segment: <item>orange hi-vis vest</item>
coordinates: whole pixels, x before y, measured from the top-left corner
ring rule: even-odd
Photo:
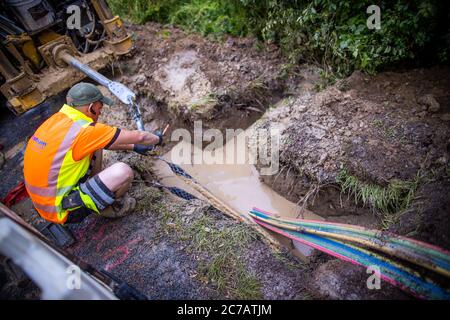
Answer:
[[[80,179],[84,177],[88,171],[91,159],[95,151],[107,147],[114,142],[120,130],[95,122],[81,112],[65,104],[60,110],[44,122],[37,130],[28,142],[24,157],[24,175],[26,188],[36,209],[43,218],[54,223],[64,223],[67,219],[69,211],[61,209],[61,204],[63,197],[76,187]],[[94,203],[92,209],[97,211]]]

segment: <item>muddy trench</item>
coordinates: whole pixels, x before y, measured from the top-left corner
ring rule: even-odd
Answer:
[[[203,153],[213,141],[204,141],[194,147],[192,141],[168,141],[154,153],[179,165],[220,200],[243,214],[254,206],[289,217],[319,219],[393,231],[448,248],[450,244],[449,210],[450,104],[450,70],[443,68],[420,69],[369,76],[357,73],[319,92],[316,87],[321,80],[318,68],[306,64],[289,70],[278,49],[269,45],[261,49],[255,39],[229,38],[221,42],[208,40],[197,35],[149,23],[143,26],[128,25],[129,29],[136,33],[136,49],[131,55],[120,60],[104,74],[125,84],[137,93],[146,130],[152,131],[170,124],[166,138],[183,129],[193,138],[197,132],[195,124],[201,121],[201,135],[214,128],[225,137],[224,146],[214,152],[231,152],[226,148],[243,135],[253,136],[256,131],[276,127],[281,134],[278,171],[271,175],[261,175],[265,163],[218,164],[180,163],[180,150],[184,150],[184,160]],[[130,193],[138,202],[133,214],[116,220],[90,217],[81,224],[70,227],[78,242],[67,250],[97,267],[104,269],[125,280],[152,299],[209,299],[228,298],[251,299],[407,299],[412,298],[386,282],[382,283],[383,290],[368,290],[366,270],[279,237],[284,249],[274,253],[253,229],[225,216],[204,197],[174,175],[165,162],[153,157],[145,157],[129,152],[113,152],[105,150],[104,167],[121,160],[134,168],[135,178]],[[403,182],[413,193],[412,200],[395,212],[382,212],[371,201],[363,202],[357,199],[351,189],[343,191],[342,182],[350,177],[354,177],[360,187],[388,188],[393,181]],[[114,107],[105,106],[100,121],[110,125],[130,129],[135,127],[128,109],[117,100]],[[29,201],[14,208],[35,225],[38,221]],[[166,187],[177,187],[195,196],[194,200],[184,200],[171,193]],[[227,137],[227,129],[243,129],[240,134]]]
[[[244,129],[252,137],[252,131],[265,127],[268,118],[284,132],[288,129],[290,113],[288,108],[301,101],[307,101],[316,95],[315,85],[320,79],[316,68],[309,66],[302,66],[286,77],[279,74],[283,64],[282,58],[270,51],[271,58],[270,63],[257,60],[267,58],[267,52],[253,52],[253,46],[247,43],[248,39],[231,39],[224,43],[208,43],[194,35],[180,37],[179,30],[173,29],[171,41],[164,41],[150,53],[143,50],[121,64],[122,75],[116,78],[137,91],[146,129],[151,130],[171,124],[167,137],[177,129],[186,129],[191,136],[195,136],[195,123],[201,121],[201,130],[203,134],[209,129],[218,129],[226,137],[226,129]],[[286,216],[322,219],[379,227],[379,220],[371,208],[353,203],[350,198],[343,196],[338,184],[332,183],[326,193],[321,189],[312,195],[315,206],[301,201],[309,190],[292,193],[303,177],[294,177],[282,167],[276,175],[260,176],[261,166],[246,163],[237,165],[183,163],[181,167],[223,202],[244,214],[254,206]],[[283,268],[277,267],[275,272],[268,271],[254,273],[255,267],[264,269],[266,264],[270,265],[272,260],[278,261],[280,257],[272,256],[268,247],[262,243],[257,244],[264,249],[266,262],[251,260],[253,250],[244,250],[240,258],[254,276],[262,281],[262,297],[287,298],[286,293],[270,290],[275,280],[286,276],[292,281],[299,281],[300,289],[293,295],[298,298],[378,298],[385,297],[406,298],[405,294],[387,284],[383,292],[371,292],[365,286],[363,269],[339,262],[309,248],[293,243],[289,240],[280,238],[285,250],[281,259]],[[165,196],[159,200],[162,204],[184,202],[160,186],[178,187],[199,198],[200,203],[212,208],[209,202],[173,174],[165,163],[158,160],[144,159],[128,154],[124,156],[107,152],[105,159],[106,163],[119,160],[131,163],[137,174],[136,188],[159,189]],[[255,66],[256,74],[246,79],[246,70],[251,69],[243,63],[235,70],[218,62],[230,51],[239,51],[241,61],[248,54],[254,61],[246,62],[251,66]],[[157,152],[167,160],[180,164],[173,156],[190,143],[172,141]],[[124,109],[117,112],[107,112],[104,121],[113,125],[126,123],[131,126],[130,117]],[[241,79],[237,87],[234,82],[221,82],[213,71],[221,67],[231,73],[231,78]],[[223,221],[235,224],[222,214],[219,221],[203,227],[209,230],[218,226],[221,231]],[[170,217],[168,224],[176,229],[189,227]],[[211,142],[203,142],[197,149],[199,153]],[[156,28],[154,36],[158,37],[159,28],[151,23],[149,29]],[[294,276],[284,274],[294,265]],[[196,147],[191,147],[188,152],[195,153]],[[236,141],[234,136],[227,143]],[[208,45],[208,54],[203,48]],[[212,287],[218,287],[212,280]],[[233,58],[229,63],[233,66]],[[312,212],[320,212],[320,216]],[[329,277],[336,278],[332,282]]]
[[[448,201],[442,201],[448,191],[449,101],[448,89],[450,85],[449,68],[435,68],[383,73],[374,77],[357,73],[318,93],[316,89],[320,79],[319,71],[313,66],[304,65],[284,74],[284,62],[275,48],[255,51],[252,40],[230,38],[223,43],[212,43],[194,35],[185,36],[178,29],[170,29],[170,42],[163,41],[150,53],[145,50],[131,59],[139,63],[139,69],[129,61],[125,70],[141,71],[122,80],[140,91],[144,110],[156,110],[146,115],[146,121],[153,129],[169,122],[173,124],[172,129],[185,127],[193,136],[195,121],[202,121],[202,130],[218,129],[225,135],[225,129],[244,129],[251,137],[253,132],[275,126],[281,131],[279,171],[272,175],[260,175],[263,164],[227,165],[183,164],[183,168],[216,196],[240,212],[246,212],[253,206],[293,217],[317,218],[338,222],[394,231],[445,247],[449,247]],[[294,256],[312,271],[303,278],[307,295],[347,299],[383,297],[404,298],[404,294],[386,284],[388,288],[382,292],[370,292],[360,284],[365,277],[363,270],[304,248],[295,248],[291,242],[284,241],[288,254]],[[374,205],[376,199],[370,199],[365,203],[355,197],[354,190],[343,190],[342,172],[356,178],[361,188],[377,186],[378,190],[388,190],[393,181],[412,185],[412,200],[401,208],[386,213]],[[194,194],[195,192],[170,173],[163,162],[157,162],[144,179],[182,188]],[[174,148],[178,153],[182,143],[172,142],[159,152],[167,159],[172,159]],[[152,41],[161,32],[157,25],[150,24],[144,28],[154,31],[141,38],[144,43]],[[209,142],[201,145],[200,149],[205,148]],[[136,27],[138,34],[142,27]]]

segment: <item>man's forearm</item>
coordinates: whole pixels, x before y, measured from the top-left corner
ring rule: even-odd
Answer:
[[[159,137],[149,132],[136,130],[132,131],[122,130],[116,140],[111,147],[114,148],[117,146],[128,145],[140,144],[149,145],[156,145],[159,141]],[[118,150],[117,148],[113,150]],[[132,145],[131,148],[132,150]],[[119,149],[122,150],[124,149]]]
[[[123,150],[129,150],[129,151],[133,150],[134,144],[118,144],[120,145],[113,144],[107,149],[110,150],[116,150],[114,151]]]

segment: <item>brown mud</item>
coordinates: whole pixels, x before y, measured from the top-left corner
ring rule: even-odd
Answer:
[[[256,206],[270,212],[278,213],[286,217],[297,217],[303,213],[304,218],[320,220],[322,218],[309,211],[303,212],[301,207],[289,201],[272,190],[260,180],[260,176],[255,166],[248,162],[236,164],[226,164],[227,150],[230,146],[237,149],[236,145],[240,135],[245,135],[245,131],[231,139],[221,148],[214,151],[223,155],[224,164],[209,164],[205,163],[197,164],[193,160],[196,153],[205,157],[210,154],[206,151],[192,147],[189,142],[181,142],[164,155],[164,159],[177,164],[210,192],[220,201],[233,209],[239,214],[248,217],[248,212]],[[156,161],[153,170],[161,183],[180,188],[208,202],[208,199],[177,177],[163,161]],[[312,248],[299,244],[297,249],[292,248],[291,253],[306,261],[313,252]],[[178,150],[191,150],[191,161],[181,164],[177,159]],[[290,240],[280,236],[274,237],[288,248],[292,247]]]
[[[190,129],[193,121],[202,120],[207,128],[215,128],[221,130],[225,128],[246,128],[261,116],[264,110],[280,99],[285,91],[289,79],[285,71],[285,65],[276,47],[261,46],[256,39],[246,38],[228,38],[225,42],[211,41],[194,34],[187,34],[177,28],[164,28],[157,24],[149,23],[144,26],[129,25],[129,29],[136,35],[136,49],[132,58],[120,64],[124,75],[120,80],[140,95],[144,113],[143,118],[148,127],[162,116]],[[160,110],[162,114],[148,112]]]
[[[280,152],[280,171],[278,175],[264,177],[265,182],[292,201],[306,203],[307,208],[332,220],[348,223],[356,223],[380,228],[380,215],[371,205],[363,206],[354,202],[353,198],[342,194],[336,179],[343,169],[364,183],[386,187],[391,181],[413,181],[418,175],[422,177],[415,198],[423,202],[424,198],[431,197],[434,192],[448,194],[448,190],[444,187],[448,178],[450,131],[449,121],[450,113],[450,69],[437,68],[423,69],[396,73],[386,72],[372,77],[356,72],[350,77],[317,94],[302,93],[281,104],[274,110],[267,113],[254,126],[263,128],[276,123],[283,123]],[[450,231],[448,221],[443,226],[441,217],[432,223],[434,217],[428,217],[426,224],[434,223],[447,231],[442,237]],[[430,192],[422,193],[423,185],[434,181],[434,185],[441,185]],[[437,201],[434,205],[441,206],[444,212],[448,209],[446,202]],[[434,242],[447,248],[450,243],[443,241]]]
[[[143,26],[127,26],[136,34],[136,51],[120,61],[112,75],[138,93],[146,130],[155,130],[171,122],[169,136],[174,129],[185,128],[192,133],[194,121],[202,120],[204,129],[263,129],[275,125],[281,129],[280,171],[272,176],[259,176],[261,165],[226,168],[220,166],[187,166],[183,167],[217,196],[238,210],[246,211],[251,204],[275,211],[284,210],[292,216],[311,211],[327,220],[380,228],[383,215],[371,206],[358,203],[342,191],[336,179],[343,168],[362,181],[383,186],[394,180],[408,181],[414,179],[419,171],[426,173],[426,179],[420,181],[412,204],[389,226],[391,230],[449,248],[448,160],[449,156],[450,70],[438,68],[382,73],[373,77],[357,73],[318,93],[315,89],[320,77],[317,68],[305,65],[288,70],[276,47],[261,45],[254,39],[229,38],[223,41],[213,41],[170,27],[150,23]],[[104,152],[104,167],[120,160],[128,164],[135,170],[135,178],[130,194],[138,200],[134,213],[116,221],[91,216],[80,225],[71,227],[78,242],[68,250],[98,268],[102,268],[125,280],[152,299],[204,299],[227,298],[304,299],[401,299],[410,297],[385,282],[381,290],[367,290],[365,269],[353,266],[315,251],[306,262],[298,259],[288,249],[276,254],[249,228],[238,224],[215,209],[204,199],[184,201],[157,187],[155,183],[181,187],[195,194],[173,177],[161,161],[128,152]],[[100,122],[128,129],[136,128],[126,106],[118,103],[113,107],[105,106]],[[15,209],[33,224],[38,221],[28,201]],[[177,144],[169,142],[157,152],[163,156]]]

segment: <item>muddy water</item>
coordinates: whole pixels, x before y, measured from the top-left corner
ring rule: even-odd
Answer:
[[[240,213],[247,214],[254,206],[267,211],[280,214],[282,216],[295,218],[300,217],[307,219],[317,219],[321,220],[322,218],[307,210],[303,210],[300,206],[287,200],[260,181],[259,173],[253,165],[248,163],[240,164],[195,164],[193,152],[202,152],[199,148],[195,148],[188,142],[182,141],[170,151],[162,157],[166,160],[178,164],[187,172],[219,199]],[[169,186],[175,186],[183,189],[200,198],[204,198],[197,192],[174,175],[167,165],[162,161],[156,161],[154,169],[163,184]],[[289,239],[277,235],[280,242],[293,250],[293,253],[303,259],[312,253],[312,249],[299,243],[295,243],[295,248]],[[180,163],[176,153],[183,148],[187,150],[191,149],[191,162],[187,163]],[[225,156],[226,146],[221,150]],[[234,143],[231,139],[227,144]]]

